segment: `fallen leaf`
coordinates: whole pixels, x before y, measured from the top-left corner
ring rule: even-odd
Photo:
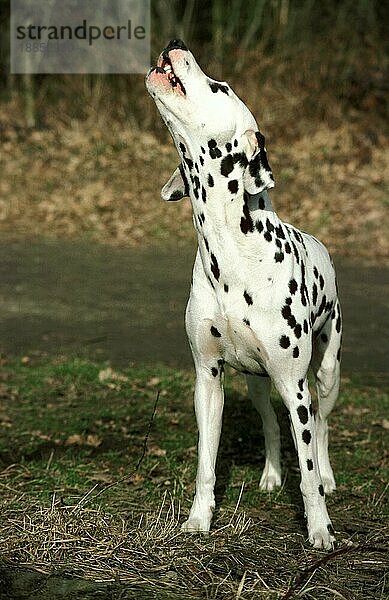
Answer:
[[[148,454],[159,457],[164,456],[166,456],[166,450],[156,445],[151,445],[148,450]]]
[[[108,380],[115,381],[127,382],[129,378],[115,371],[110,367],[105,368],[107,369],[100,370],[99,375],[98,373],[98,378],[100,382],[104,382]]]
[[[149,387],[153,387],[160,384],[161,380],[160,378],[156,377],[152,377],[147,383],[146,385]]]

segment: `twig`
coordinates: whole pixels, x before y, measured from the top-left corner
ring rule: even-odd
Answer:
[[[154,405],[153,409],[148,425],[147,431],[143,442],[143,446],[141,455],[135,467],[131,473],[109,484],[107,484],[96,494],[92,497],[90,494],[93,492],[94,488],[86,495],[89,496],[88,501],[96,499],[109,489],[117,485],[122,483],[127,480],[131,479],[134,475],[139,469],[145,457],[147,450],[147,445],[158,404],[160,395],[159,389],[157,395]],[[83,507],[85,504],[83,501]]]
[[[337,558],[339,556],[347,553],[353,551],[360,550],[363,546],[346,546],[330,553],[324,556],[313,563],[308,567],[301,572],[287,591],[281,598],[281,600],[288,600],[293,597],[295,593],[319,567],[323,566],[332,560]]]

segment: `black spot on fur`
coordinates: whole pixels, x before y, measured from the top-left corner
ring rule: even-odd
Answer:
[[[294,329],[296,327],[297,323],[296,319],[295,319],[294,315],[291,314],[288,319],[287,322],[290,328]]]
[[[281,225],[278,225],[275,229],[277,237],[281,239],[285,239],[285,235],[283,229]]]
[[[239,185],[237,180],[230,180],[228,184],[228,188],[231,193],[237,193],[239,188]]]
[[[209,252],[209,244],[207,238],[204,237],[204,243],[207,251]]]
[[[319,494],[322,496],[324,496],[324,489],[322,484],[320,484],[318,488]]]
[[[220,150],[217,146],[215,140],[211,140],[208,142],[209,150],[209,154],[212,159],[220,158],[222,155],[221,151]],[[210,145],[210,141],[211,142],[215,142],[215,145],[213,146]]]
[[[200,156],[199,159],[201,166],[205,165],[204,164],[204,160],[202,156]]]
[[[317,286],[315,282],[313,283],[312,292],[312,301],[314,305],[316,305],[318,293]]]
[[[176,190],[170,195],[169,200],[170,201],[176,201],[181,199],[184,197],[181,191],[177,190]]]
[[[300,400],[304,399],[303,398],[303,397],[302,393],[298,392],[297,394],[297,398]]]
[[[311,459],[307,459],[307,469],[310,471],[314,470],[313,469],[313,461]]]
[[[206,195],[206,191],[203,185],[202,188],[202,199],[205,204],[206,202],[207,197]]]
[[[321,315],[324,311],[326,304],[326,296],[324,295],[323,297],[317,313],[317,317],[321,316]]]
[[[301,337],[302,329],[301,325],[299,324],[297,324],[294,329],[294,333],[297,338],[299,339]]]
[[[254,231],[254,225],[248,206],[247,200],[247,196],[245,194],[244,198],[243,215],[243,217],[241,217],[240,226],[242,233],[246,234]]]
[[[292,298],[288,297],[285,299],[285,303],[289,305],[293,304],[292,303]]]
[[[298,412],[299,419],[302,424],[306,424],[308,421],[308,412],[307,408],[304,405],[300,405],[297,409],[297,414]]]
[[[214,377],[216,377],[218,374],[218,369],[214,367],[212,367],[211,372]]]
[[[275,262],[282,262],[284,259],[284,253],[282,252],[276,252],[274,256]]]
[[[305,267],[303,263],[301,265],[301,271],[302,281],[300,287],[301,301],[304,307],[305,306],[306,306],[308,301],[309,301],[308,295],[308,291],[305,282]]]
[[[208,177],[208,183],[209,187],[213,187],[214,186],[214,182],[213,178],[211,174],[209,174]]]
[[[338,362],[340,362],[341,354],[341,348],[339,348],[337,352],[337,356],[336,357]]]
[[[210,82],[209,85],[213,93],[217,93],[219,91],[228,95],[228,86],[223,85],[217,82]]]
[[[231,154],[229,154],[223,158],[221,162],[220,169],[221,174],[226,177],[228,177],[232,171],[234,167],[234,163],[233,158]]]
[[[314,266],[313,271],[314,275],[317,280],[318,277],[318,271],[316,266]]]
[[[304,319],[303,326],[304,333],[307,334],[308,332],[308,323],[306,319]]]
[[[193,161],[191,159],[184,157],[184,160],[188,167],[190,171],[193,169]]]
[[[243,295],[245,300],[248,305],[252,305],[253,303],[253,301],[251,296],[246,290]]]
[[[289,254],[291,253],[291,247],[289,243],[290,242],[286,242],[285,244],[285,248],[284,248],[286,253]]]
[[[270,178],[273,179],[269,163],[268,162],[266,153],[265,148],[265,139],[263,135],[258,131],[255,134],[257,138],[259,151],[257,155],[249,162],[249,167],[248,169],[250,174],[253,178],[257,187],[263,187],[264,183],[260,175],[260,172],[262,168],[266,170]]]
[[[292,246],[295,257],[297,264],[301,263],[300,262],[300,258],[299,253],[295,244],[292,240],[291,242]]]
[[[231,152],[232,148],[232,146],[230,142],[228,142],[225,147],[226,147],[227,152]]]
[[[272,240],[272,236],[270,232],[268,231],[266,231],[264,235],[265,240],[269,242],[273,241]]]
[[[179,147],[183,154],[187,153],[186,152],[186,148],[185,145],[181,142],[179,143]]]
[[[258,209],[263,210],[265,209],[265,201],[261,194],[258,198]]]
[[[284,335],[280,337],[279,343],[282,348],[287,349],[290,345],[290,340],[288,336]]]
[[[291,309],[289,305],[287,304],[285,305],[284,305],[281,311],[283,318],[287,320],[290,317],[291,313]]]
[[[243,322],[249,327],[250,327],[250,322],[247,318],[243,318]]]
[[[301,379],[298,382],[298,386],[301,391],[303,391],[304,381],[305,380]]]
[[[291,294],[294,295],[296,292],[298,288],[298,287],[297,283],[295,279],[291,279],[289,282],[289,289]]]
[[[262,221],[258,220],[257,220],[255,224],[255,226],[258,232],[261,233],[263,230],[263,225]]]
[[[218,281],[220,277],[220,270],[218,264],[218,262],[214,254],[212,252],[211,254],[211,270],[216,280]]]
[[[210,331],[213,336],[219,338],[221,337],[221,333],[217,330],[217,328],[213,326],[211,326]]]
[[[224,284],[224,290],[227,294],[229,290],[229,288],[228,284]]]
[[[319,280],[320,289],[323,290],[324,286],[324,279],[322,275],[320,273]]]
[[[275,231],[274,230],[274,226],[267,217],[266,222],[266,229],[271,232]]]
[[[206,152],[206,151],[202,145],[201,147],[201,151],[204,155]]]
[[[222,159],[221,164],[220,170],[221,174],[228,178],[233,169],[235,164],[239,164],[243,168],[247,167],[248,161],[246,155],[243,153],[236,153],[232,154],[229,154]]]
[[[309,430],[305,429],[302,434],[302,438],[305,443],[308,444],[310,443],[311,439],[311,434]]]
[[[298,358],[299,356],[299,349],[296,345],[293,350],[293,356],[294,358]]]

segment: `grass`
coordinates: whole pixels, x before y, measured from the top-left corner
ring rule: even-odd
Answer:
[[[193,373],[164,368],[130,368],[120,371],[86,361],[61,357],[50,360],[31,358],[3,360],[0,379],[0,486],[1,490],[0,549],[2,561],[44,573],[66,575],[80,578],[77,585],[95,586],[78,597],[183,599],[187,598],[226,599],[344,598],[348,599],[386,599],[388,527],[385,499],[388,478],[386,436],[388,399],[381,389],[344,380],[340,399],[331,420],[331,456],[338,483],[337,493],[326,500],[337,534],[338,548],[330,554],[308,547],[299,491],[299,476],[293,444],[288,433],[287,416],[278,398],[274,397],[283,427],[283,487],[275,494],[260,493],[258,485],[265,452],[258,417],[248,401],[240,377],[228,373],[223,434],[218,463],[217,508],[210,536],[187,536],[180,532],[179,524],[187,515],[194,490],[197,433],[192,408]],[[103,582],[111,596],[96,594]],[[145,439],[151,423],[146,452],[138,468],[145,446]]]

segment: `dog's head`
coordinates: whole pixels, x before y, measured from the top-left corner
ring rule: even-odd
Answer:
[[[146,86],[171,134],[183,161],[184,169],[179,167],[161,193],[163,198],[175,200],[188,194],[189,189],[184,170],[188,169],[203,154],[211,159],[221,172],[222,176],[236,167],[241,169],[245,188],[248,193],[255,194],[275,186],[271,170],[267,160],[264,139],[252,114],[227,83],[213,80],[202,71],[192,54],[181,40],[173,40],[161,53],[155,67],[151,68],[146,77]],[[222,164],[224,159],[224,174]]]

